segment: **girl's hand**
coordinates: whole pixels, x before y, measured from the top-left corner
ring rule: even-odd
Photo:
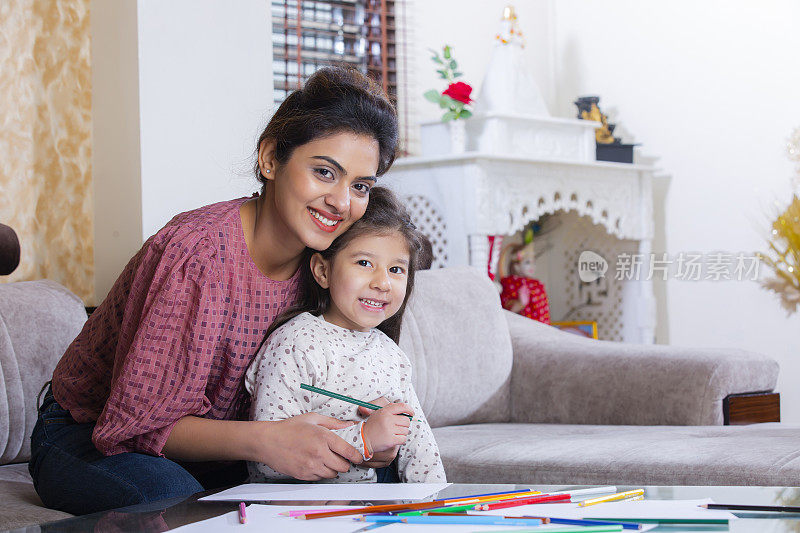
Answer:
[[[376,469],[387,467],[393,462],[396,457],[399,450],[399,446],[395,446],[384,451],[378,452],[373,452],[372,458],[368,461],[363,462],[360,466]],[[359,405],[357,414],[363,418],[366,418],[376,411]],[[372,400],[369,402],[382,407],[389,405],[388,399],[382,396]]]
[[[255,426],[257,434],[253,440],[253,456],[250,460],[262,462],[279,472],[301,480],[312,481],[333,477],[350,469],[351,463],[358,464],[364,460],[359,451],[328,429],[340,429],[350,426],[353,422],[344,422],[315,413],[307,413],[277,422],[250,422]]]
[[[373,413],[364,424],[364,435],[370,448],[373,453],[385,451],[405,443],[409,430],[411,420],[402,413],[414,415],[413,411],[408,405],[401,403],[393,403]]]

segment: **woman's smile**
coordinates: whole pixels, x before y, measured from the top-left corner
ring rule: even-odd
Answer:
[[[331,233],[335,231],[343,217],[309,207],[307,209],[317,226],[324,231]]]

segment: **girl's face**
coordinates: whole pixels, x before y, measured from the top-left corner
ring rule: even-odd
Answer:
[[[316,254],[311,259],[311,269],[317,282],[324,288],[329,289],[331,300],[330,309],[323,315],[326,321],[351,330],[366,331],[377,326],[395,314],[402,305],[406,292],[410,254],[405,238],[396,231],[385,235],[365,235],[355,238],[329,261]]]
[[[274,159],[274,143],[263,142],[259,155],[259,164],[262,174],[274,182],[274,207],[284,227],[285,239],[293,239],[296,246],[322,250],[328,248],[333,240],[345,231],[364,214],[368,201],[369,189],[375,184],[379,157],[379,144],[373,137],[349,133],[339,133],[312,141],[296,148],[285,165],[279,165]]]

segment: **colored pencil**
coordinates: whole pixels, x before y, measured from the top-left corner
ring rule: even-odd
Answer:
[[[449,503],[458,503],[458,504],[484,501],[508,499],[517,497],[538,495],[543,494],[539,491],[529,490],[522,490],[520,491],[516,491],[500,493],[467,496],[456,498],[452,498],[445,500]]]
[[[606,526],[593,526],[569,528],[560,528],[546,529],[547,533],[589,533],[612,532],[619,532],[623,531],[622,526],[616,525],[610,525]],[[537,528],[538,529],[527,529],[515,530],[515,533],[541,533],[545,530]],[[475,533],[491,533],[493,532],[476,531]]]
[[[295,518],[308,520],[338,516],[359,515],[364,514],[390,512],[393,511],[405,511],[437,508],[441,507],[441,502],[420,502],[422,503],[399,504],[377,505],[351,509],[300,515]]]
[[[375,410],[381,409],[381,406],[360,400],[355,399],[350,397],[306,384],[302,384],[299,386],[303,389],[320,394],[321,394],[353,404]],[[402,413],[401,414],[412,420],[414,419],[410,414]]]
[[[546,494],[554,495],[557,494],[569,494],[573,496],[581,495],[581,496],[585,495],[598,494],[617,493],[617,486],[601,486],[599,487],[595,487],[583,489],[578,489],[562,491],[551,492]]]
[[[640,530],[644,527],[640,523],[617,521],[589,519],[576,519],[554,518],[549,518],[549,522],[552,524],[575,525],[583,525],[587,526],[598,525],[598,526],[605,525],[619,525],[623,527],[623,529]],[[526,517],[518,517],[522,519]]]
[[[470,503],[470,504],[451,506],[444,506],[421,511],[407,511],[395,513],[399,516],[418,516],[432,512],[442,511],[443,512],[454,513],[459,511],[474,510],[476,504]]]
[[[294,517],[301,516],[307,514],[313,514],[323,512],[328,512],[345,510],[347,509],[339,508],[333,509],[327,508],[329,509],[321,508],[323,509],[299,510],[295,510],[279,513],[280,516],[285,516]]]
[[[239,523],[241,524],[245,524],[247,520],[246,513],[246,506],[245,502],[240,502],[238,511]]]
[[[524,493],[539,493],[539,491],[534,491],[531,489],[521,489],[519,490],[500,492],[479,494],[462,496],[457,498],[450,498],[446,501],[454,502],[464,500],[470,500],[483,498],[488,497],[500,496],[507,495],[512,495]]]
[[[709,509],[726,510],[755,511],[782,512],[789,512],[796,513],[800,512],[800,507],[796,506],[778,506],[756,505],[728,504],[703,504],[699,506],[701,507]]]
[[[544,522],[540,519],[522,519],[517,517],[509,518],[490,516],[464,515],[436,516],[435,515],[402,517],[396,516],[371,516],[367,515],[358,520],[369,522],[403,523],[414,524],[471,524],[494,525],[527,526],[541,525]]]
[[[644,495],[644,489],[634,489],[636,490],[627,491],[606,496],[599,497],[585,500],[579,503],[580,508],[601,503],[622,500],[633,497]]]
[[[431,507],[426,507],[426,509],[435,509],[437,508],[451,510],[455,508],[461,509],[461,500],[468,498],[474,498],[479,500],[485,498],[483,501],[489,501],[490,498],[501,497],[505,497],[509,494],[513,495],[518,493],[526,496],[530,492],[534,494],[541,494],[536,491],[526,491],[514,491],[510,493],[505,492],[489,494],[469,496],[456,498],[435,500],[431,502],[425,502],[426,505],[430,503]],[[308,510],[296,510],[279,513],[283,516],[297,517],[309,514],[325,513],[343,511],[348,509],[331,509],[320,508]],[[463,504],[464,508],[470,510],[474,509],[475,503]],[[371,513],[373,511],[364,511],[372,507],[362,507],[360,512],[354,514]],[[402,511],[396,511],[391,514],[397,514],[404,511],[408,508],[408,504],[404,504]],[[450,503],[459,503],[459,506],[451,506]],[[381,511],[374,511],[375,514]]]
[[[490,510],[534,504],[542,503],[570,501],[572,497],[568,494],[563,494],[561,495],[548,495],[536,496],[528,498],[519,498],[515,500],[509,500],[485,504],[476,506],[474,510]]]

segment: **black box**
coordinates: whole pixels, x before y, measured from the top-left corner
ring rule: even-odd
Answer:
[[[634,144],[604,144],[596,143],[596,161],[603,161],[623,163],[633,163],[633,150]]]

